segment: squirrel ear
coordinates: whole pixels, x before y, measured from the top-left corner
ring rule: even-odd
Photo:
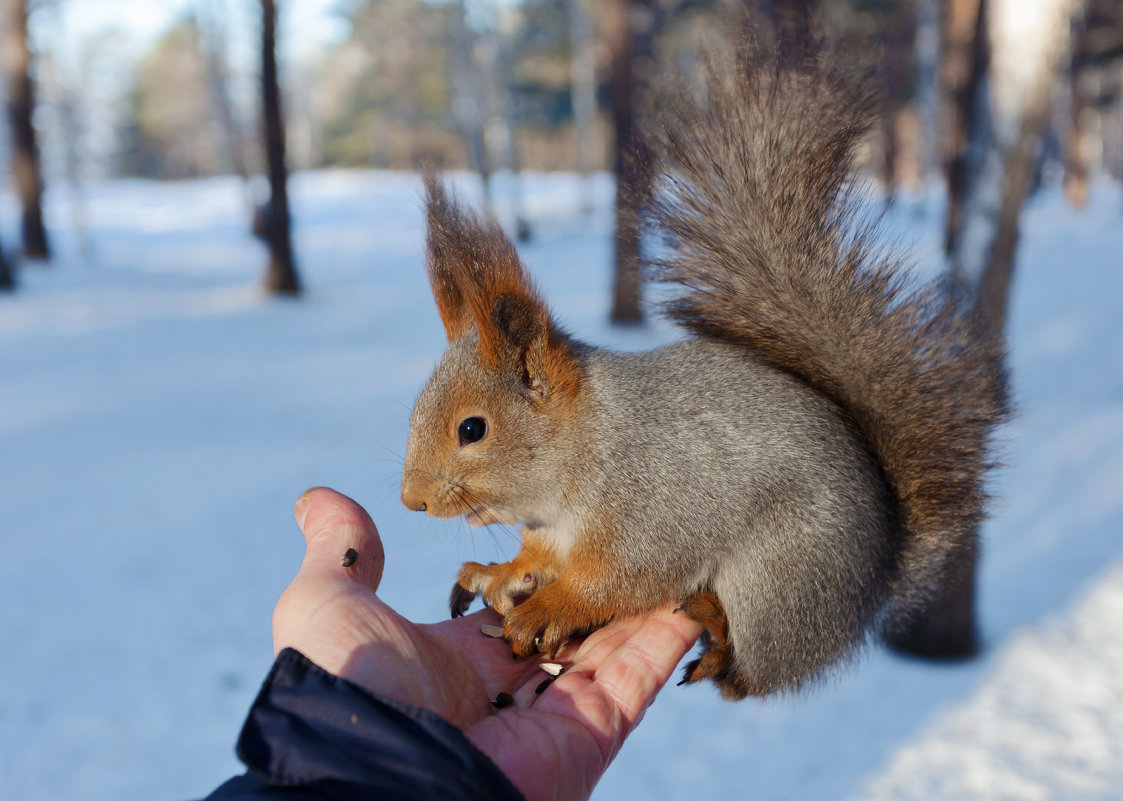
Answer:
[[[539,399],[550,397],[572,397],[580,383],[583,372],[572,342],[552,323],[547,309],[536,296],[527,296],[509,293],[498,296],[492,306],[490,316],[491,328],[499,335],[506,346],[506,363],[519,371],[526,392]]]
[[[472,327],[474,320],[461,288],[458,275],[463,247],[462,243],[467,235],[465,222],[433,172],[428,170],[423,175],[426,193],[427,243],[427,270],[432,292],[449,342],[454,341]]]
[[[549,312],[519,260],[517,250],[494,220],[485,220],[451,201],[434,175],[429,171],[425,176],[426,195],[428,272],[433,293],[450,343],[475,326],[482,359],[493,368],[520,368],[527,388],[538,395],[575,390],[582,374],[571,343],[552,323]]]

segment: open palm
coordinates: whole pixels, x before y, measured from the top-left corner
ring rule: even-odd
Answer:
[[[558,659],[567,671],[544,692],[534,692],[547,677],[535,659],[515,660],[507,643],[481,634],[481,624],[501,622],[491,609],[435,624],[412,624],[376,597],[384,565],[384,552],[373,522],[357,503],[331,490],[320,488],[304,493],[294,509],[308,548],[299,572],[277,603],[273,621],[275,650],[293,646],[319,665],[371,691],[435,712],[460,728],[476,746],[489,756],[528,799],[586,799],[621,745],[701,631],[695,623],[667,608],[643,617],[616,622],[563,649]],[[497,710],[491,702],[502,692],[513,696],[513,704]],[[354,564],[344,568],[340,561],[349,547],[359,554]]]

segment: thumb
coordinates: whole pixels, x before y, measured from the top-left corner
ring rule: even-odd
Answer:
[[[338,580],[344,577],[359,581],[373,591],[377,590],[382,578],[385,559],[384,550],[376,527],[366,511],[355,501],[331,489],[319,487],[306,491],[297,501],[294,507],[294,515],[306,541],[306,554],[300,569],[300,578]]]

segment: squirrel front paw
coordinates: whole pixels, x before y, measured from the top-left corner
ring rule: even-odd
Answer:
[[[553,658],[569,638],[572,631],[564,622],[553,618],[548,604],[537,602],[540,593],[527,599],[504,615],[504,638],[510,643],[515,658],[522,658],[538,653],[544,653]]]
[[[450,611],[453,618],[463,616],[477,595],[482,595],[486,604],[501,615],[506,616],[518,601],[534,592],[539,584],[539,575],[512,561],[506,563],[485,565],[469,561],[463,565],[450,596]]]
[[[573,590],[568,581],[562,580],[545,585],[505,615],[504,624],[504,637],[511,645],[515,656],[519,658],[542,652],[553,658],[571,637],[585,635],[603,626],[615,616],[616,609],[591,605],[584,600],[584,595]]]

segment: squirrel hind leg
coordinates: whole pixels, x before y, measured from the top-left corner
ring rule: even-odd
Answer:
[[[676,610],[702,625],[704,630],[701,640],[703,650],[700,656],[686,665],[680,685],[711,679],[717,685],[722,696],[728,700],[741,700],[750,695],[764,695],[768,690],[755,685],[736,669],[732,645],[728,638],[729,626],[724,608],[715,592],[709,590],[701,590],[687,597]]]

